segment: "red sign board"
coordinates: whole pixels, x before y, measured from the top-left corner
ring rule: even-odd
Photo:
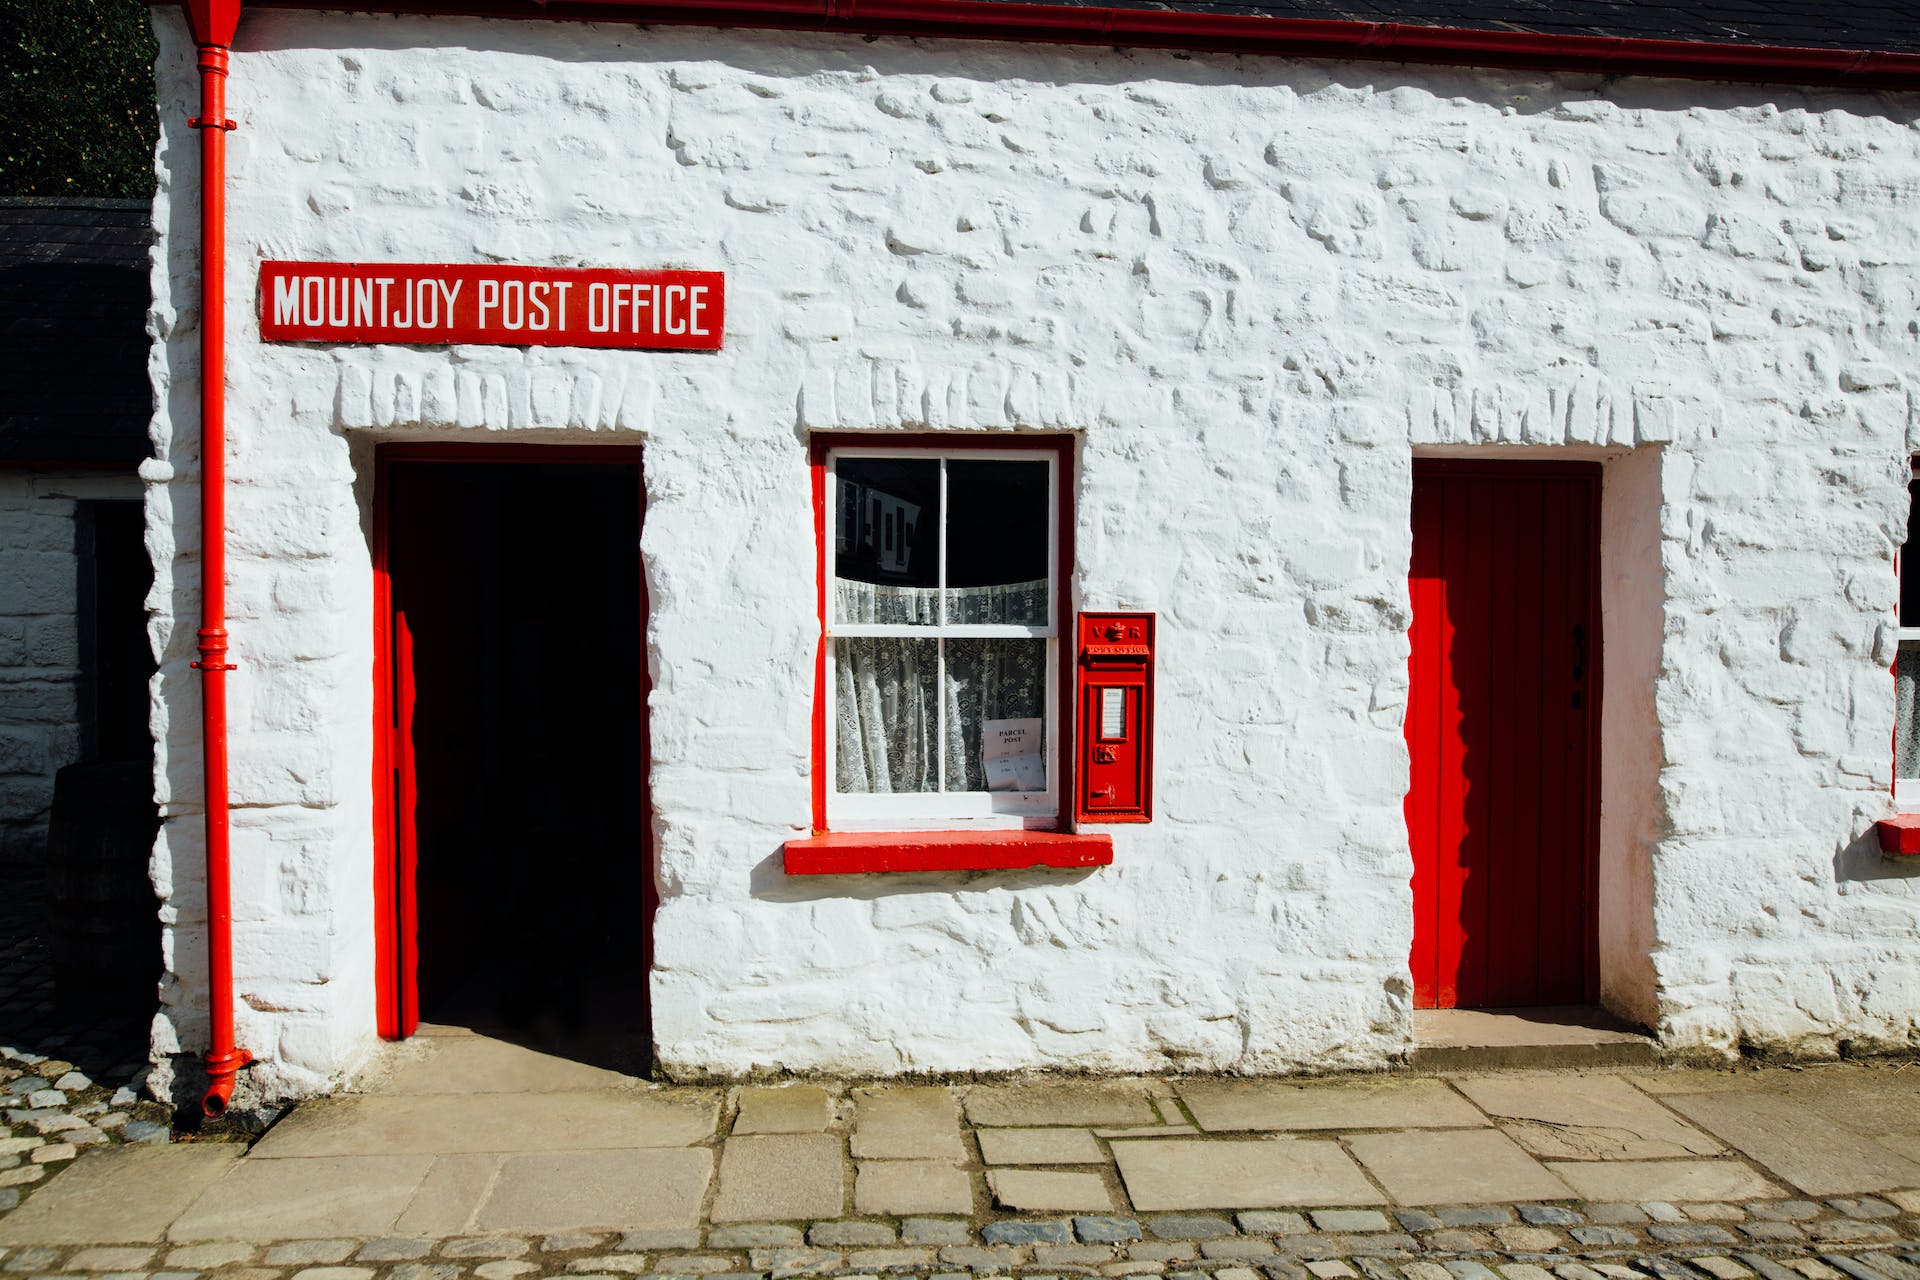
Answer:
[[[723,273],[702,271],[546,268],[509,265],[346,263],[268,261],[262,264],[260,280],[260,331],[264,340],[347,343],[460,344],[714,350],[721,347],[725,305]]]

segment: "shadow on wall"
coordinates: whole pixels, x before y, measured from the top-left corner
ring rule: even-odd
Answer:
[[[0,1046],[66,1063],[103,1085],[117,1086],[134,1080],[146,1067],[154,985],[161,965],[156,938],[144,1004],[61,999],[57,993],[42,870],[36,867],[0,867]]]
[[[144,1069],[162,967],[161,928],[149,867],[159,823],[153,783],[153,749],[147,726],[147,687],[155,666],[147,643],[144,600],[153,577],[144,546],[142,506],[133,500],[84,500],[74,503],[74,587],[69,625],[75,640],[75,730],[81,759],[58,768],[44,840],[44,860],[0,867],[0,1047],[68,1064],[101,1084],[126,1084]]]
[[[1837,848],[1833,861],[1835,884],[1852,882],[1867,883],[1882,881],[1899,882],[1920,881],[1920,857],[1893,857],[1883,851],[1876,828],[1870,824],[1861,833]]]

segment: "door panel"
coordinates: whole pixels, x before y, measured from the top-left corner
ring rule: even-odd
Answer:
[[[1497,1007],[1583,1002],[1595,996],[1592,769],[1597,722],[1598,642],[1595,609],[1598,467],[1590,464],[1475,463],[1417,460],[1412,511],[1410,704],[1405,726],[1413,767],[1406,809],[1414,858],[1415,929],[1411,965],[1418,1007]]]

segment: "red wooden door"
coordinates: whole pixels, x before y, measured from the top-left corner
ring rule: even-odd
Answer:
[[[1502,1007],[1590,1002],[1597,998],[1594,861],[1599,670],[1597,571],[1598,464],[1422,460],[1414,462],[1411,586],[1413,612],[1410,704],[1405,727],[1413,768],[1406,810],[1414,862],[1415,925],[1412,966],[1416,1007]]]

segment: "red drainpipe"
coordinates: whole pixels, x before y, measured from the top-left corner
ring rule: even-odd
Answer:
[[[228,57],[240,13],[241,0],[184,0],[184,7],[199,54],[201,113],[189,121],[201,136],[201,425],[202,616],[198,636],[200,660],[193,665],[202,672],[202,717],[206,834],[206,887],[208,915],[210,1044],[205,1063],[209,1081],[201,1106],[208,1117],[224,1115],[239,1071],[253,1056],[235,1045],[231,915],[226,687],[228,636],[225,611],[225,134],[236,126],[224,110]]]

